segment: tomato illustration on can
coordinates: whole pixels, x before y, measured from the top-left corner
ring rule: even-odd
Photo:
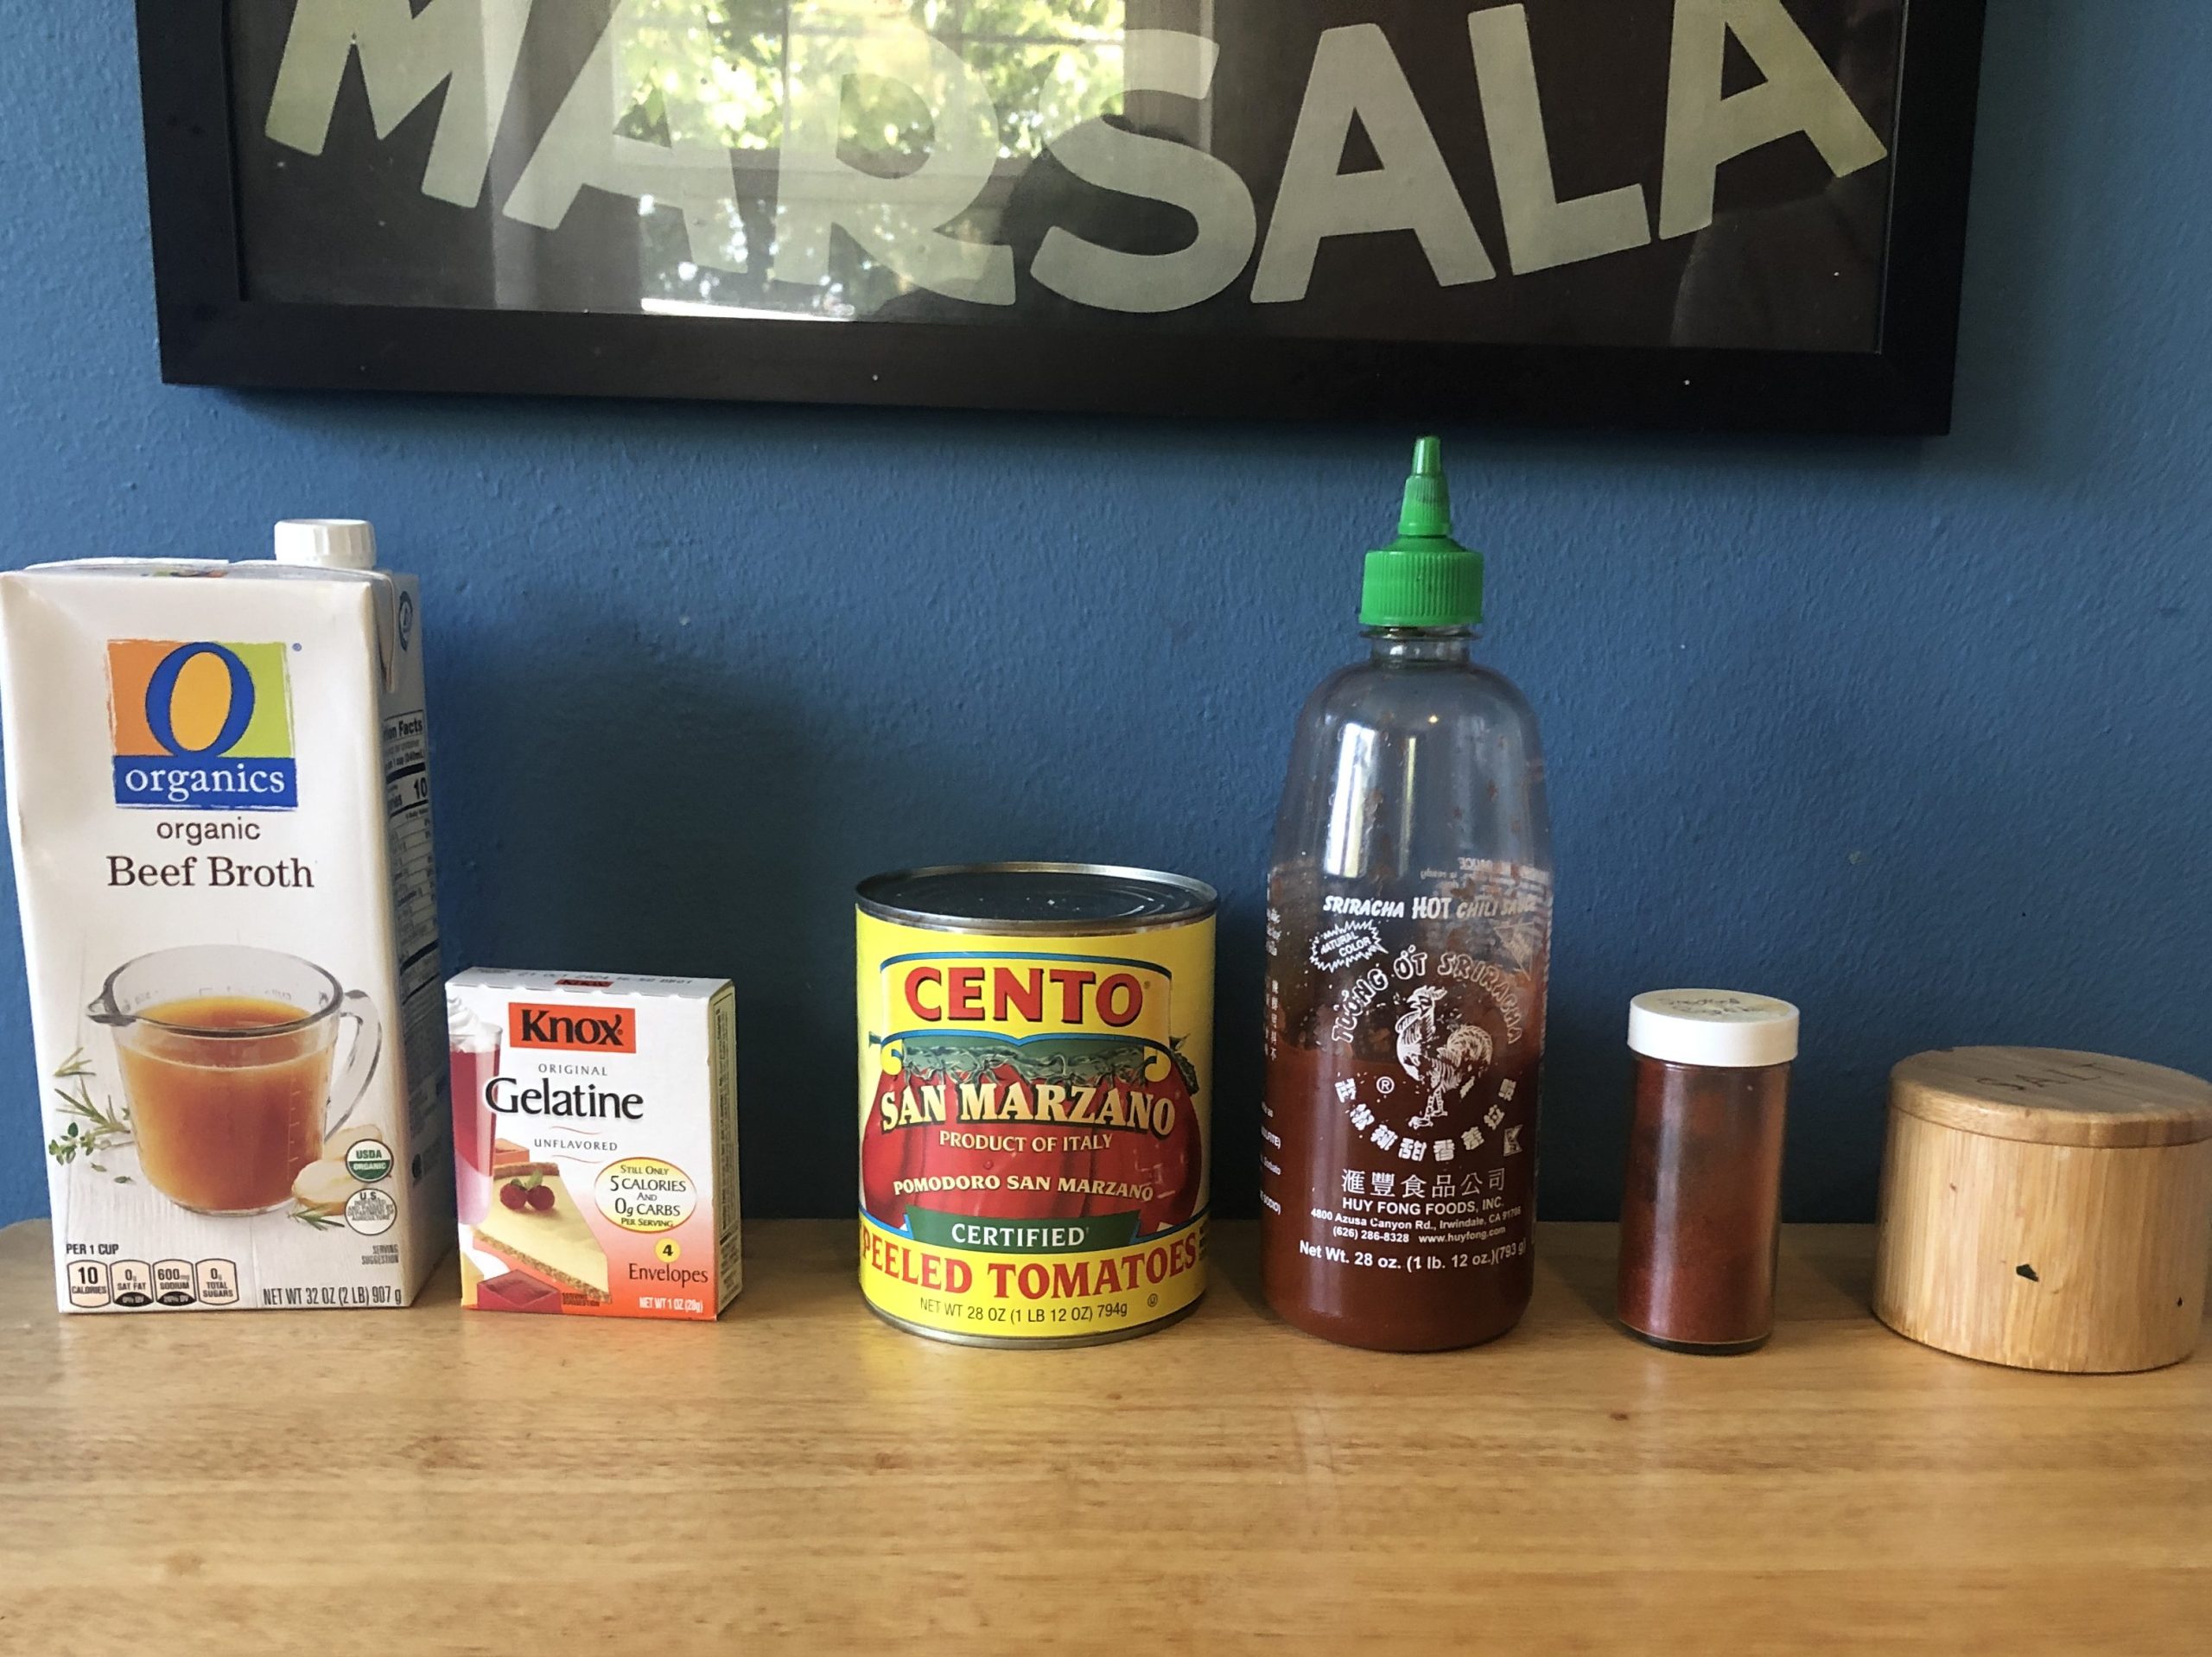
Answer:
[[[859,917],[861,1281],[871,1306],[897,1324],[936,1337],[990,1344],[1082,1343],[1147,1332],[1190,1310],[1204,1290],[1215,893],[1201,883],[1151,872],[1078,865],[1020,864],[918,870],[875,878],[861,886]]]

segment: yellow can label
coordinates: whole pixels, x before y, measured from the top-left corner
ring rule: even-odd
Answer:
[[[1129,934],[1044,938],[939,932],[860,914],[858,924],[861,1283],[871,1304],[908,1324],[947,1334],[1047,1339],[1115,1333],[1158,1321],[1185,1308],[1203,1292],[1210,1135],[1213,919]]]

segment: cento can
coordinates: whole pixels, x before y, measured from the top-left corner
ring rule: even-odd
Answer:
[[[860,1281],[868,1305],[887,1319],[917,1334],[978,1345],[1026,1348],[1085,1344],[1151,1332],[1191,1311],[1205,1290],[1216,893],[1202,882],[1142,870],[1087,865],[1019,863],[916,869],[874,877],[858,888]]]

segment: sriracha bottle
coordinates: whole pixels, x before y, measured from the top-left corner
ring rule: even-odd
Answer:
[[[1482,556],[1452,539],[1449,496],[1436,438],[1418,443],[1395,541],[1367,555],[1360,620],[1370,653],[1322,682],[1300,714],[1275,833],[1269,881],[1262,1198],[1264,1293],[1276,1311],[1301,1330],[1351,1345],[1408,1352],[1471,1345],[1511,1329],[1531,1295],[1536,1126],[1552,907],[1552,864],[1541,752],[1534,713],[1510,682],[1471,659],[1484,580]]]

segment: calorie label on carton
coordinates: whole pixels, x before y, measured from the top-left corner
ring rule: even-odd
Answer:
[[[950,934],[862,915],[859,917],[861,1281],[870,1305],[898,1321],[930,1333],[1007,1340],[1083,1338],[1138,1330],[1187,1309],[1204,1290],[1213,920],[1135,933],[1071,938]]]

